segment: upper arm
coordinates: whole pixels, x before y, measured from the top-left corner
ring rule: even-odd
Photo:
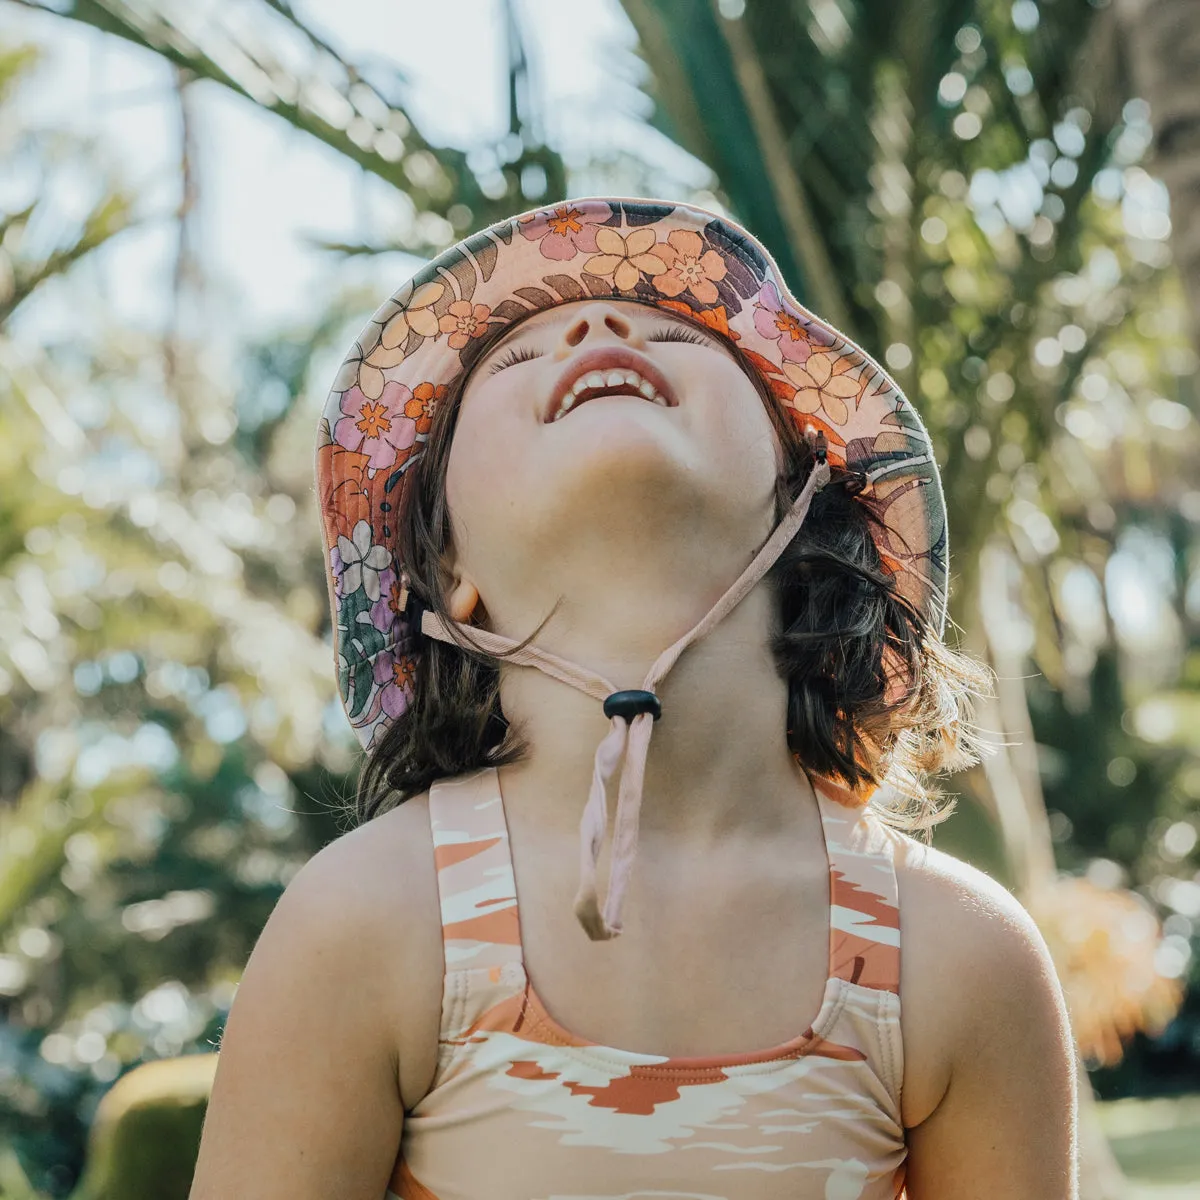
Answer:
[[[924,1121],[906,1131],[909,1148],[906,1183],[908,1200],[1077,1200],[1077,1060],[1063,993],[1045,942],[1028,912],[1003,888],[973,868],[965,868],[975,884],[959,884],[969,893],[948,920],[948,976],[960,999],[953,1007],[949,1080],[940,1103]]]
[[[380,897],[372,882],[371,857],[376,854],[363,828],[326,847],[297,873],[274,909],[247,963],[223,1035],[190,1200],[221,1200],[234,1195],[251,1200],[381,1200],[399,1147],[403,1118],[391,997],[397,988],[389,955],[379,953]]]

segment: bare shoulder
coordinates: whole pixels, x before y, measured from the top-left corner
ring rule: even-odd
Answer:
[[[1077,1200],[1078,1063],[1065,1000],[1047,945],[1029,913],[1011,892],[987,874],[950,855],[906,837],[896,856],[902,925],[901,984],[906,1090],[902,1105],[908,1150],[906,1187],[915,1200]]]
[[[293,887],[304,872],[311,872],[308,891],[341,896],[348,914],[356,914],[368,936],[364,944],[376,970],[389,977],[384,1013],[395,1041],[404,1105],[410,1109],[426,1094],[436,1066],[444,970],[441,923],[427,793],[421,793],[336,839],[311,859],[293,881]]]
[[[290,882],[264,931],[263,941],[275,924],[277,940],[290,940],[292,931],[305,931],[304,937],[335,949],[341,974],[358,979],[357,992],[375,997],[370,1019],[381,1024],[381,1036],[395,1064],[403,1106],[409,1110],[427,1092],[436,1064],[444,966],[439,906],[427,793],[422,793],[336,838],[308,860]]]
[[[333,841],[303,865],[276,904],[247,962],[222,1037],[191,1190],[192,1200],[239,1194],[293,1200],[330,1196],[381,1196],[392,1171],[411,1094],[422,1094],[436,1059],[441,983],[441,944],[427,812],[414,800],[412,810],[391,812]]]
[[[989,1013],[1008,1004],[1052,1010],[1061,993],[1047,947],[1029,912],[1005,886],[971,864],[907,835],[899,840],[895,861],[902,923],[901,960],[902,1029],[905,1051],[904,1125],[912,1128],[934,1111],[945,1095],[958,1058],[978,1051],[981,1028]]]
[[[911,900],[909,916],[917,923],[932,916],[948,932],[975,934],[994,929],[1014,929],[1036,932],[1036,927],[1026,909],[1006,887],[985,872],[963,860],[906,835],[899,839],[895,862],[902,903],[905,898]]]
[[[421,794],[346,832],[315,854],[295,876],[288,888],[320,892],[330,886],[347,906],[378,915],[385,926],[392,926],[398,918],[397,904],[404,913],[415,905],[436,913],[436,883],[427,794]]]

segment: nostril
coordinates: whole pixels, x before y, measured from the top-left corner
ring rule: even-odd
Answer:
[[[565,341],[572,348],[577,347],[587,336],[589,329],[589,318],[581,316],[567,331],[565,335]],[[628,339],[631,332],[631,325],[618,315],[608,314],[604,317],[605,327],[623,339]]]

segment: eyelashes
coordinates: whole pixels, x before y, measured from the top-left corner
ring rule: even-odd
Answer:
[[[528,360],[537,357],[537,352],[528,348],[512,348],[493,364],[488,373],[490,375],[500,370],[519,362]]]
[[[684,342],[703,345],[709,345],[712,340],[700,332],[673,325],[653,331],[647,335],[646,341],[671,342]],[[488,370],[489,375],[512,365],[538,357],[538,352],[531,348],[513,348],[500,357]]]
[[[698,332],[676,326],[671,326],[651,333],[647,336],[646,341],[672,341],[689,342],[697,344],[709,344],[709,339]]]

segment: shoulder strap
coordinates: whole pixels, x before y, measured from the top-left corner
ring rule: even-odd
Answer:
[[[429,791],[429,808],[437,874],[447,974],[457,970],[485,968],[495,970],[522,960],[516,889],[497,771],[492,766],[465,776],[434,782]]]
[[[861,987],[900,994],[900,916],[894,858],[895,840],[876,814],[851,793],[825,778],[811,777],[818,800],[830,864],[831,912],[830,974]]]

